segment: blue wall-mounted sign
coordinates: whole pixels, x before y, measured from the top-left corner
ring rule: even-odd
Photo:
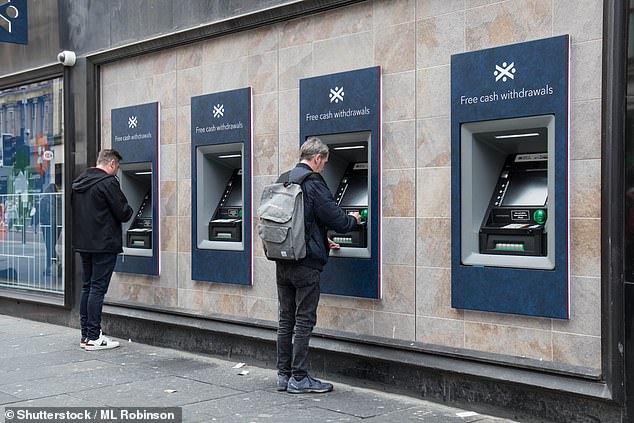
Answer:
[[[21,44],[28,44],[28,23],[27,0],[0,0],[0,42],[5,42]]]
[[[191,98],[192,199],[192,280],[247,285],[252,285],[252,123],[252,94],[251,87],[198,96]],[[203,160],[199,161],[199,150],[218,152],[227,146],[239,146],[242,154],[242,222],[242,248],[232,250],[221,247],[204,248],[201,244],[198,234],[205,229],[199,228],[199,214],[206,207],[215,208],[219,202],[215,200],[204,207],[199,207],[208,199],[202,198],[212,190],[198,189],[204,172],[203,166],[214,166]],[[210,185],[220,183],[223,187],[226,180],[211,181]]]
[[[322,293],[368,298],[380,298],[381,294],[381,224],[380,220],[381,194],[380,186],[381,180],[380,158],[381,148],[381,67],[363,69],[309,78],[300,80],[300,146],[309,136],[327,137],[338,134],[368,133],[370,200],[370,216],[367,223],[369,236],[367,241],[370,257],[339,257],[331,256],[322,273],[321,288]]]
[[[454,55],[451,59],[452,184],[451,188],[452,232],[452,304],[454,308],[559,318],[569,318],[569,258],[568,152],[569,55],[570,43],[568,35]],[[554,214],[547,217],[553,222],[554,241],[553,266],[549,269],[489,266],[485,265],[464,265],[461,254],[463,229],[461,218],[464,187],[461,186],[462,160],[465,160],[460,129],[467,124],[537,116],[554,116],[554,141],[549,137],[548,166],[554,173],[554,189],[548,193],[548,204],[556,206]],[[493,184],[487,198],[493,193]]]
[[[141,204],[142,198],[134,202],[137,191],[149,190],[151,197],[152,211],[151,255],[124,254],[119,256],[116,264],[115,271],[151,275],[160,275],[160,220],[159,211],[160,207],[159,184],[159,142],[160,138],[159,127],[159,102],[145,104],[131,106],[111,110],[111,142],[112,148],[120,152],[123,158],[120,164],[120,177],[122,190],[126,195],[131,206],[136,214]],[[124,224],[124,228],[128,227],[135,219],[134,215],[131,221]],[[124,248],[126,243],[124,238]]]

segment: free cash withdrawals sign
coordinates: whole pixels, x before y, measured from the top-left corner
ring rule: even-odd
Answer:
[[[0,42],[4,42],[20,44],[28,44],[28,23],[27,0],[0,0]]]
[[[569,235],[568,212],[568,114],[569,90],[569,35],[544,39],[454,55],[451,59],[451,117],[452,149],[451,153],[452,173],[451,195],[452,227],[452,307],[456,308],[567,319],[569,313],[568,300],[569,269],[568,250]],[[545,270],[462,265],[461,257],[461,126],[466,123],[545,115],[551,115],[555,117],[554,151],[549,153],[549,160],[554,160],[555,189],[549,194],[548,203],[557,205],[555,215],[548,218],[554,219],[555,237],[554,270]]]

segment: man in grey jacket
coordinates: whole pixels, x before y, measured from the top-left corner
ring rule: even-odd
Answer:
[[[121,189],[116,176],[122,156],[115,150],[105,149],[99,153],[96,166],[86,170],[73,181],[71,198],[73,225],[73,247],[80,254],[82,266],[82,286],[80,308],[81,342],[79,346],[89,351],[115,348],[120,344],[103,335],[101,328],[101,319],[104,297],[107,292],[118,254],[122,252],[122,222],[128,221],[133,216],[133,211]]]

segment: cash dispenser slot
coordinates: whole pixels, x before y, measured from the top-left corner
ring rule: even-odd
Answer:
[[[235,169],[225,187],[222,196],[208,225],[209,241],[217,241],[242,242],[242,209],[243,205],[242,186],[242,169]]]
[[[532,256],[547,256],[547,235],[545,228],[548,212],[548,153],[516,153],[508,155],[501,171],[491,198],[483,221],[479,231],[479,252],[484,254]]]
[[[347,233],[339,233],[331,230],[327,232],[329,238],[343,247],[363,248],[367,248],[367,229],[368,207],[368,162],[356,162],[348,165],[341,180],[338,185],[335,195],[335,199],[338,205],[347,213],[357,212],[361,215],[362,223],[355,229]]]
[[[149,190],[145,195],[130,227],[127,231],[126,247],[130,248],[152,249],[152,206],[151,193]]]

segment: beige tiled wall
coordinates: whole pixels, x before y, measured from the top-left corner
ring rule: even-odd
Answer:
[[[153,101],[161,102],[161,165],[160,169],[162,252],[162,275],[157,278],[115,273],[108,298],[187,310],[208,315],[220,314],[276,321],[277,307],[274,264],[264,258],[258,238],[254,239],[254,287],[237,286],[191,281],[191,179],[190,96],[251,86],[253,90],[254,135],[253,146],[254,198],[259,198],[263,186],[296,163],[299,131],[299,82],[302,78],[378,65],[382,66],[383,96],[382,152],[383,250],[383,299],[369,300],[323,295],[318,314],[318,328],[346,332],[352,336],[369,335],[534,359],[595,369],[600,368],[600,222],[601,20],[602,0],[373,0],[303,18],[105,65],[102,69],[102,138],[105,146],[110,143],[110,109]],[[570,169],[571,229],[571,319],[567,321],[451,309],[451,270],[450,55],[463,52],[564,34],[571,34],[572,49]]]

